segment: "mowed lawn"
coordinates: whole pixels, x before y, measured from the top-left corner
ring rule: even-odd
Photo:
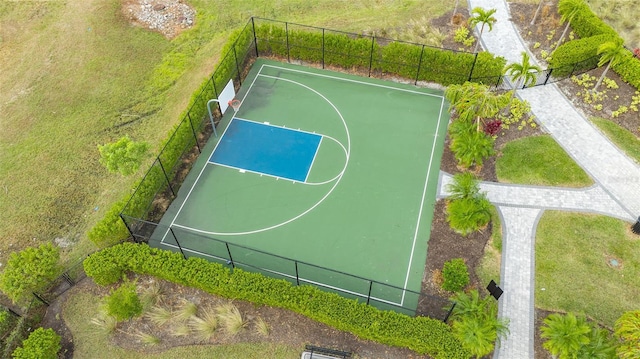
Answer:
[[[536,280],[535,298],[537,307],[550,310],[570,311],[585,314],[611,327],[617,318],[626,311],[637,310],[640,296],[640,242],[635,234],[630,231],[629,223],[611,217],[552,211],[546,211],[541,218],[537,231],[535,248]]]
[[[158,34],[131,25],[121,13],[121,0],[72,0],[66,1],[0,2],[0,67],[2,74],[0,93],[0,219],[0,264],[5,262],[9,252],[59,238],[76,243],[64,256],[80,256],[93,248],[84,235],[104,214],[111,204],[128,194],[134,182],[139,179],[146,166],[138,174],[127,177],[110,174],[99,164],[97,146],[114,141],[126,134],[135,140],[150,142],[153,155],[172,126],[178,122],[192,94],[212,72],[223,45],[231,31],[244,25],[252,15],[351,31],[359,33],[402,28],[410,19],[442,15],[450,6],[441,2],[383,0],[374,2],[363,0],[356,1],[240,0],[223,2],[199,0],[188,1],[197,11],[196,27],[170,41]]]

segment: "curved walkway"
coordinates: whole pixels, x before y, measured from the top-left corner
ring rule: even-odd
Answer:
[[[497,205],[503,220],[503,249],[500,287],[505,291],[499,302],[499,316],[509,319],[510,334],[496,349],[494,359],[534,359],[534,272],[535,268],[534,253],[535,229],[539,218],[544,209],[555,209],[601,213],[633,222],[640,214],[640,167],[621,152],[575,109],[554,84],[516,91],[517,95],[531,104],[531,109],[542,126],[596,182],[594,186],[584,189],[574,189],[481,183],[481,189],[487,192],[488,198]],[[528,51],[511,20],[507,2],[503,0],[469,0],[469,10],[478,7],[497,10],[495,16],[498,20],[491,31],[485,31],[481,39],[484,48],[491,53],[504,57],[509,63],[521,61],[521,52]],[[446,185],[452,178],[443,172],[440,179],[439,196],[446,196]]]

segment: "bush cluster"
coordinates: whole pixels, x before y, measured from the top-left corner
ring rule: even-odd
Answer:
[[[568,42],[559,47],[554,53],[552,57],[554,63],[558,66],[563,67],[571,64],[563,61],[561,64],[556,58],[559,54],[570,52],[572,48],[575,51],[582,51],[586,53],[595,53],[599,45],[606,41],[623,42],[617,32],[597,16],[590,8],[587,3],[583,3],[578,10],[576,14],[570,21],[571,26],[573,30],[581,39]],[[640,62],[633,58],[633,56],[629,56],[612,68],[624,81],[640,90]],[[582,44],[576,45],[569,45],[576,41],[582,41]],[[587,41],[593,37],[597,37],[597,39]],[[569,46],[569,48],[561,51],[562,48]],[[565,60],[570,56],[565,54]],[[559,0],[562,2],[571,0]],[[584,58],[579,61],[588,60]],[[576,58],[579,54],[580,53],[576,53]]]
[[[506,63],[506,59],[483,52],[476,55],[471,53],[453,51],[410,43],[394,42],[384,46],[372,38],[330,31],[320,32],[286,29],[282,25],[270,24],[262,24],[255,27],[259,53],[292,58],[304,61],[329,64],[347,69],[358,68],[392,74],[407,78],[439,83],[443,85],[462,84],[470,78],[477,83],[493,83],[497,82]]]
[[[127,271],[151,275],[180,284],[200,289],[213,294],[291,310],[341,330],[349,331],[360,337],[389,345],[406,347],[419,353],[428,354],[436,358],[469,358],[470,355],[453,336],[449,327],[440,321],[424,317],[411,317],[391,311],[381,311],[369,305],[309,286],[295,286],[285,280],[269,278],[257,273],[247,272],[236,268],[232,271],[220,264],[193,257],[184,260],[180,254],[149,247],[142,244],[122,243],[93,254],[84,261],[85,272],[100,285],[113,284],[120,280]]]
[[[16,349],[12,354],[12,358],[17,359],[31,359],[35,358],[42,359],[57,359],[58,357],[57,353],[61,348],[60,342],[61,340],[60,336],[56,334],[53,329],[38,328],[30,334],[28,338],[24,340],[22,346]]]
[[[557,77],[566,76],[577,71],[589,69],[596,67],[599,59],[597,52],[599,46],[611,39],[606,35],[597,35],[591,37],[578,39],[567,42],[554,51],[550,64],[553,69],[552,74]]]
[[[107,314],[119,321],[127,320],[140,315],[143,309],[143,306],[136,292],[136,287],[135,283],[126,281],[116,289],[112,290],[110,294],[105,299],[105,303]]]
[[[446,262],[445,261],[442,271],[443,280],[442,289],[452,292],[457,292],[462,290],[469,284],[470,280],[467,266],[462,258],[455,258]]]

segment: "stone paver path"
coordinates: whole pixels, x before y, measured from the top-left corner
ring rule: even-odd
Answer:
[[[504,291],[499,303],[499,316],[510,319],[510,334],[496,349],[494,357],[501,359],[523,359],[534,358],[533,346],[534,338],[534,243],[537,220],[544,209],[557,209],[598,213],[633,221],[640,215],[640,167],[622,153],[573,107],[555,85],[547,85],[517,91],[517,95],[531,104],[531,108],[541,125],[594,180],[597,184],[587,189],[552,188],[482,183],[481,187],[502,214],[504,230],[501,278],[500,284]],[[469,0],[469,9],[479,7],[498,10],[494,16],[498,19],[491,32],[485,29],[482,38],[482,45],[487,51],[506,58],[509,63],[521,61],[521,51],[527,51],[510,17],[508,6],[505,0]],[[439,195],[444,197],[446,190],[445,186],[452,178],[446,174],[441,174]]]

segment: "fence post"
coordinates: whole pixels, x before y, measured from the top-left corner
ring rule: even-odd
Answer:
[[[372,38],[372,40],[370,52],[370,57],[369,72],[368,77],[371,77],[372,66],[373,58],[373,54],[375,42],[375,35],[373,35]]]
[[[325,67],[325,28],[322,28],[322,69],[326,68]]]
[[[551,68],[548,73],[543,85],[547,85],[547,83],[549,79],[551,76],[551,74],[553,70],[553,68]]]
[[[254,45],[256,57],[259,57],[259,52],[258,48],[256,32],[255,27],[254,17],[252,15],[251,19],[253,34],[254,41]]]
[[[229,260],[232,267],[233,268],[235,268],[235,266],[230,250],[228,242],[225,242],[225,245],[229,256]]]
[[[443,320],[444,323],[448,323],[447,322],[455,307],[457,303],[458,302],[454,302],[452,306],[451,307]]]
[[[187,117],[189,121],[192,132],[194,136],[195,142],[198,149],[199,153],[201,153],[201,149],[199,144],[198,141],[194,126],[193,125],[190,115],[189,111],[187,114]]]
[[[370,283],[367,297],[367,305],[369,305],[371,296],[372,288],[373,281],[369,280]]]
[[[288,26],[288,22],[285,22],[285,30],[286,38],[287,56],[287,62],[291,63],[290,62],[290,52],[289,41]]]
[[[300,285],[299,278],[298,264],[297,260],[294,260],[296,276],[296,282],[298,286]]]
[[[233,49],[234,59],[236,65],[236,69],[238,74],[238,81],[240,86],[242,85],[242,81],[240,68],[238,64],[238,60],[235,43],[232,48]]]
[[[44,304],[48,306],[51,304],[43,298],[37,293],[36,292],[32,292],[33,295],[40,301]]]
[[[473,72],[474,71],[475,65],[477,61],[478,53],[475,53],[474,60],[471,67],[468,79],[468,81],[471,81]]]
[[[425,47],[425,45],[422,45],[421,56],[420,54],[419,62],[416,74],[414,85],[417,85],[421,68],[422,61]]]
[[[163,165],[161,161],[159,156],[158,155],[157,159],[166,180],[169,188],[175,198],[176,195],[170,183],[170,181]]]
[[[180,251],[183,256],[184,259],[187,260],[187,258],[179,242],[175,233],[171,227],[169,227],[169,230],[174,238],[178,247]]]
[[[123,222],[129,233],[136,243],[137,243],[136,237],[135,236],[133,232],[126,221],[125,220],[122,214],[122,212],[120,212],[119,215],[120,218]]]
[[[75,281],[71,278],[67,272],[66,272],[62,274],[63,280],[64,278],[66,282],[72,286],[75,285]]]

